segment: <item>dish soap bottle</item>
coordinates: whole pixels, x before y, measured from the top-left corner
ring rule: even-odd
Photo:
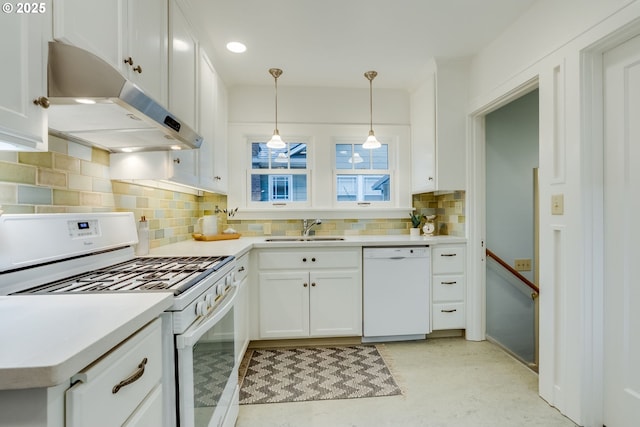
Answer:
[[[135,254],[138,256],[147,255],[149,252],[149,232],[148,223],[145,216],[142,216],[138,224],[138,243],[136,247]]]

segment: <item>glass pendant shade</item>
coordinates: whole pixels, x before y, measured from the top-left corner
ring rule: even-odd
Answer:
[[[381,143],[377,140],[374,134],[373,130],[369,131],[369,135],[364,143],[362,144],[362,148],[369,149],[376,149],[381,147]]]
[[[281,138],[279,134],[277,129],[276,128],[273,135],[266,145],[270,148],[273,149],[281,149],[286,147],[286,145]]]

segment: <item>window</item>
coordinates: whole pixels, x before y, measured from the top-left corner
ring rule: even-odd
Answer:
[[[288,143],[284,149],[269,149],[264,142],[251,142],[251,149],[250,202],[260,204],[274,204],[304,202],[309,201],[308,185],[307,144],[302,142],[294,143]]]
[[[389,144],[383,144],[380,148],[372,150],[362,148],[360,144],[338,143],[335,145],[336,173],[336,202],[355,202],[359,203],[388,202],[392,200],[391,193],[391,176],[389,168]]]

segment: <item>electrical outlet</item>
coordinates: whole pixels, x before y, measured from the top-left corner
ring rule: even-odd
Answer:
[[[516,271],[531,271],[531,259],[515,259],[514,262],[514,267]]]
[[[263,234],[266,235],[271,235],[271,223],[263,223]]]

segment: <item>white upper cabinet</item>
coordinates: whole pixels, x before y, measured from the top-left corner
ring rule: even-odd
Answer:
[[[199,132],[203,136],[204,141],[198,152],[199,162],[199,170],[200,188],[218,193],[226,194],[228,190],[227,159],[227,95],[225,85],[220,79],[213,66],[202,49],[200,55],[199,89],[198,93],[199,105]]]
[[[412,161],[412,193],[418,193],[437,191],[465,190],[466,185],[466,111],[468,100],[468,60],[437,61],[435,73],[428,77],[420,88],[411,95]]]
[[[0,14],[0,35],[3,41],[0,45],[0,54],[3,60],[3,65],[0,69],[0,140],[0,150],[39,151],[46,151],[48,146],[46,103],[46,70],[47,44],[51,28],[47,18],[50,14],[51,2],[44,2],[45,9],[44,13],[31,14],[5,13]]]
[[[175,0],[170,0],[169,33],[169,79],[170,85],[169,102],[170,110],[195,130],[197,127],[197,104],[196,95],[198,87],[197,73],[198,69],[198,41],[191,28],[182,10]]]
[[[168,9],[166,0],[55,0],[54,6],[53,35],[55,40],[74,45],[91,52],[109,63],[160,103],[167,105],[167,47]]]

